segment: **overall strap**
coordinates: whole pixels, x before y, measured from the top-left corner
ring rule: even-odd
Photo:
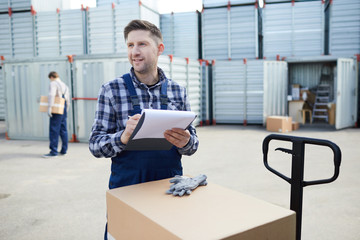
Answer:
[[[123,78],[128,89],[130,94],[130,98],[133,106],[133,109],[138,112],[140,112],[141,111],[140,106],[140,102],[133,84],[131,77],[129,73],[125,74],[121,77]]]
[[[167,110],[168,100],[167,93],[167,89],[168,81],[166,80],[162,83],[160,93],[160,99],[161,109],[163,110]]]

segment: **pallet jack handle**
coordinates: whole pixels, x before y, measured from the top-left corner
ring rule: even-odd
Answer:
[[[339,147],[331,141],[318,139],[290,136],[286,135],[270,134],[263,141],[263,159],[265,167],[271,172],[288,182],[291,186],[290,209],[296,212],[296,240],[300,240],[301,238],[302,205],[303,199],[303,187],[313,185],[329,183],[334,181],[338,178],[341,161],[341,151]],[[333,158],[334,166],[334,173],[331,178],[311,181],[304,181],[304,166],[305,144],[314,145],[318,145],[328,147],[333,150],[334,160]],[[288,177],[269,166],[267,157],[269,148],[269,144],[271,140],[276,140],[292,142],[292,149],[278,148],[275,149],[292,155],[292,167],[291,178]]]

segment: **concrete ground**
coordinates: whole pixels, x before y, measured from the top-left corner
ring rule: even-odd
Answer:
[[[106,217],[106,206],[105,197],[110,169],[110,159],[98,159],[89,154],[87,143],[71,143],[66,156],[49,159],[41,158],[41,155],[49,151],[47,141],[5,140],[5,123],[0,121],[0,239],[14,240],[31,239],[63,240],[70,239],[102,239]],[[289,209],[290,184],[266,170],[263,164],[262,141],[269,133],[261,126],[218,125],[197,128],[200,144],[198,152],[192,156],[183,158],[184,174],[192,175],[207,174],[209,182],[215,183]],[[334,183],[305,187],[304,191],[302,240],[360,240],[360,158],[360,129],[335,130],[318,125],[305,126],[287,135],[326,139],[338,144],[342,152],[342,163],[339,177]],[[305,180],[328,178],[333,175],[333,165],[332,152],[327,148],[306,145]],[[269,153],[269,161],[273,167],[290,176],[291,156],[272,149]],[[271,149],[279,146],[292,147],[279,141],[271,142]]]

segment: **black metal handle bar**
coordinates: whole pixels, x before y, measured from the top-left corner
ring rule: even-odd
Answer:
[[[286,181],[291,185],[291,179],[269,166],[267,158],[269,143],[271,140],[275,140],[288,141],[293,143],[294,145],[301,144],[301,145],[308,144],[324,146],[331,148],[334,154],[334,174],[331,178],[327,179],[310,181],[303,181],[303,187],[307,186],[319,184],[323,184],[332,182],[336,180],[339,174],[340,167],[341,161],[341,150],[337,145],[330,141],[326,140],[309,138],[290,136],[274,134],[271,134],[264,139],[263,144],[264,164],[267,169],[280,177]],[[290,150],[282,148],[278,148],[275,150],[279,150],[293,155],[293,157],[302,157],[298,154],[302,154],[302,152],[294,152],[294,148]]]
[[[331,141],[319,139],[308,138],[284,135],[272,134],[266,137],[263,141],[263,159],[265,167],[270,171],[291,184],[291,190],[290,209],[296,211],[296,239],[301,240],[301,231],[302,209],[303,187],[312,185],[329,183],[335,181],[339,175],[339,171],[341,162],[341,151],[339,147]],[[304,168],[305,144],[325,146],[332,149],[334,156],[334,174],[331,178],[311,181],[304,181]],[[292,169],[291,178],[288,177],[269,166],[267,157],[269,148],[269,144],[271,140],[276,140],[292,142],[292,149],[281,148],[277,148],[274,150],[279,150],[292,155]]]

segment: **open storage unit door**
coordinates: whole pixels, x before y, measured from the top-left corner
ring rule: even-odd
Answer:
[[[357,69],[355,59],[339,58],[337,61],[336,86],[337,87],[336,94],[337,109],[336,110],[336,129],[340,129],[354,126],[357,119],[357,88],[358,90],[357,81]]]

